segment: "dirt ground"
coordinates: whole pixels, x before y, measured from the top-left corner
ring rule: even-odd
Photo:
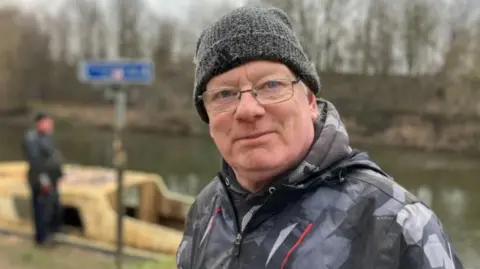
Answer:
[[[114,257],[77,249],[71,247],[60,245],[50,249],[41,249],[35,248],[32,242],[12,236],[0,235],[0,268],[5,269],[82,269],[86,268],[97,269],[115,269],[115,263]],[[123,267],[125,269],[171,269],[175,268],[175,262],[174,257],[169,257],[162,261],[157,263],[147,262],[139,262],[127,261]]]

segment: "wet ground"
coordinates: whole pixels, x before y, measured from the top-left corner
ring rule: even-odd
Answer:
[[[61,245],[51,248],[40,249],[35,247],[32,242],[12,236],[0,235],[0,268],[5,269],[83,269],[87,268],[98,269],[115,269],[114,257],[102,254],[81,250],[74,248]],[[128,261],[123,268],[126,269],[171,269],[175,268],[174,258],[170,257],[160,263],[149,263]]]

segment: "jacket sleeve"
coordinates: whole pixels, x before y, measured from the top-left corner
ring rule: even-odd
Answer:
[[[196,202],[194,202],[190,208],[186,219],[185,228],[182,239],[177,251],[176,256],[177,269],[189,269],[193,268],[193,259],[194,255],[193,250],[194,250],[193,246],[194,242],[195,226],[195,221],[197,217],[196,208]]]
[[[463,266],[441,223],[433,211],[420,202],[404,206],[398,213],[396,217],[396,222],[401,226],[402,248],[398,269],[463,269]]]
[[[46,170],[44,158],[41,151],[40,146],[36,137],[31,133],[27,133],[24,138],[23,143],[23,149],[24,155],[31,168],[31,170],[35,172],[33,173],[39,174],[45,172]]]

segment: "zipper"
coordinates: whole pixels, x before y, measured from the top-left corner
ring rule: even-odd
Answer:
[[[267,203],[272,195],[270,195],[259,208],[255,211],[243,230],[241,230],[240,224],[238,218],[239,217],[236,217],[237,229],[238,232],[235,239],[234,244],[233,254],[237,257],[239,256],[241,248],[242,241],[245,235],[251,228],[253,221],[255,218],[259,213],[257,212],[261,212],[262,207]]]
[[[219,172],[218,175],[220,181],[222,185],[223,186],[228,198],[229,204],[234,213],[235,227],[237,235],[236,236],[234,242],[232,254],[236,257],[238,257],[240,253],[240,247],[242,242],[243,236],[243,232],[242,232],[238,216],[238,213],[234,205],[233,200],[224,179],[223,175]]]
[[[242,241],[243,236],[241,232],[239,233],[237,233],[234,243],[234,245],[233,254],[238,257],[240,253],[240,248]]]
[[[262,205],[255,211],[243,230],[241,228],[240,221],[238,217],[238,213],[234,205],[233,200],[226,184],[223,176],[219,172],[218,176],[223,186],[228,198],[231,207],[235,215],[235,222],[236,230],[237,234],[235,238],[234,243],[232,254],[237,258],[240,254],[242,241],[246,232],[251,225],[252,221],[258,213],[271,198],[276,189],[270,190],[269,188],[270,195],[266,199]]]

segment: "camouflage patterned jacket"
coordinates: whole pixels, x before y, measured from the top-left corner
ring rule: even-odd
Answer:
[[[463,267],[439,220],[433,212],[386,174],[363,153],[351,150],[348,144],[348,136],[333,105],[324,101],[320,103],[320,118],[316,125],[316,139],[310,152],[299,166],[265,189],[266,200],[259,206],[254,206],[241,220],[237,216],[236,207],[232,201],[230,192],[232,177],[226,173],[220,173],[198,196],[189,213],[185,232],[177,253],[177,264],[179,269],[245,269],[267,268],[284,269],[290,268],[305,269],[404,269],[459,269]]]

